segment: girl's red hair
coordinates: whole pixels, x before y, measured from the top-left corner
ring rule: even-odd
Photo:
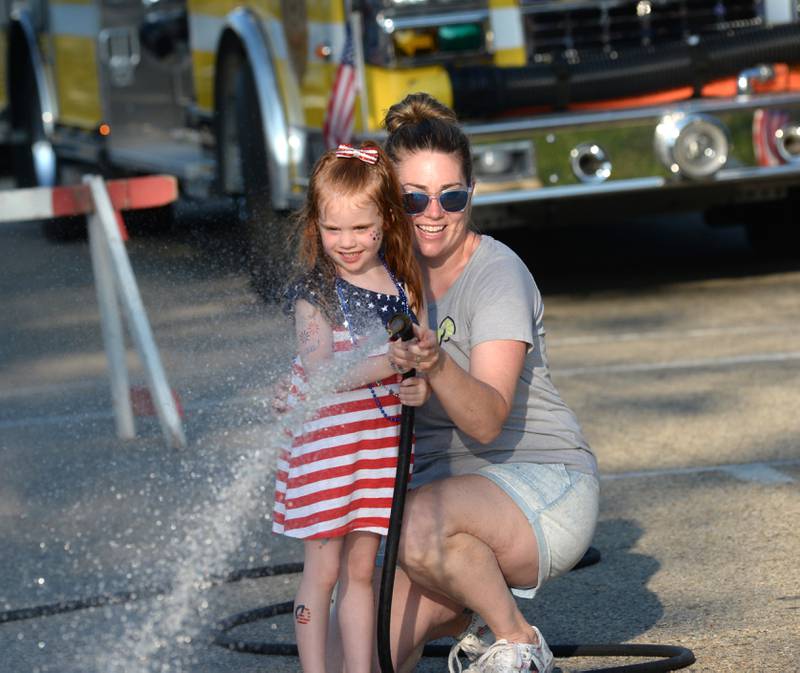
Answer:
[[[421,309],[423,296],[421,274],[414,252],[414,236],[412,223],[403,206],[401,186],[387,155],[377,143],[366,141],[359,149],[375,149],[378,154],[378,162],[370,164],[357,158],[336,157],[336,150],[329,150],[317,161],[310,179],[305,204],[296,217],[299,224],[297,255],[298,270],[304,275],[319,273],[324,286],[323,299],[335,297],[333,289],[336,275],[334,264],[323,252],[320,230],[320,223],[325,200],[331,194],[342,194],[345,198],[370,199],[375,204],[384,221],[383,242],[383,254],[387,265],[405,286],[409,296],[409,305],[416,313]],[[335,307],[323,303],[322,307],[329,318],[337,314]]]

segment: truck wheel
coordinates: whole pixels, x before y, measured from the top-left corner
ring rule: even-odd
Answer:
[[[32,69],[29,65],[25,76],[17,80],[18,88],[13,91],[14,101],[11,106],[11,121],[13,141],[11,163],[18,187],[51,187],[58,184],[59,170],[58,160],[53,147],[46,134],[42,120],[41,104],[35,82]],[[49,240],[61,242],[83,238],[86,234],[86,220],[84,216],[52,218],[41,222],[42,231]]]
[[[237,131],[241,166],[241,177],[244,194],[243,212],[241,218],[248,268],[254,289],[267,301],[278,300],[286,281],[292,255],[287,239],[289,217],[274,210],[271,201],[266,140],[263,133],[262,117],[259,106],[252,71],[248,64],[243,63],[237,74],[235,99]]]

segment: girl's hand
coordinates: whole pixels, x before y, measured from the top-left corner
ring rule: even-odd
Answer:
[[[399,340],[390,342],[388,351],[389,361],[395,370],[401,373],[414,369],[422,373],[428,373],[435,370],[440,362],[441,353],[436,334],[433,330],[413,325],[414,337],[408,341]]]
[[[400,383],[398,395],[402,404],[411,407],[418,407],[425,403],[430,396],[431,390],[429,385],[425,379],[421,377],[416,376],[405,379]]]
[[[271,393],[272,393],[271,404],[272,410],[277,413],[282,413],[288,411],[288,398],[291,387],[291,380],[289,375],[285,375],[274,384]]]

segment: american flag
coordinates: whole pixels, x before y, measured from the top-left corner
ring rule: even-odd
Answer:
[[[325,142],[328,148],[335,148],[341,143],[349,143],[352,135],[354,122],[355,100],[358,86],[354,58],[354,49],[352,33],[349,24],[346,25],[346,34],[341,59],[336,74],[326,112],[323,128],[323,134]]]

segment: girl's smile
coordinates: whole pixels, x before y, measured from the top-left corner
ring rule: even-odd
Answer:
[[[350,282],[361,280],[357,285],[363,285],[364,280],[375,270],[379,270],[383,273],[379,253],[382,241],[383,223],[381,216],[375,204],[370,199],[354,203],[352,199],[333,196],[325,202],[319,227],[323,250],[335,264],[339,275]]]

